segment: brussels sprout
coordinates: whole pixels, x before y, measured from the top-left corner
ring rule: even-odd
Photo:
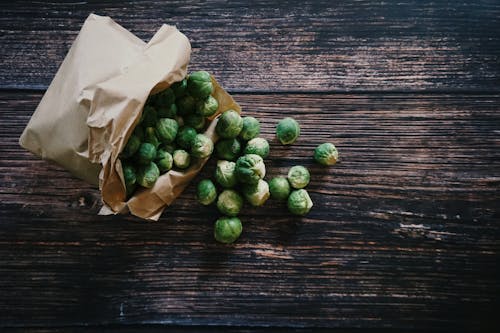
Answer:
[[[187,150],[191,149],[193,139],[194,139],[197,134],[196,130],[194,128],[187,126],[182,126],[177,133],[176,142],[181,148]]]
[[[156,103],[157,107],[164,106],[169,106],[175,102],[175,95],[172,89],[168,88],[163,91],[157,94],[156,97]]]
[[[157,121],[157,112],[155,108],[151,106],[148,106],[144,107],[143,112],[141,118],[141,122],[144,127],[154,127]]]
[[[214,227],[214,235],[215,239],[219,242],[228,244],[232,243],[238,239],[241,234],[242,230],[242,224],[239,218],[235,217],[222,217],[217,220]]]
[[[241,146],[240,142],[236,139],[222,139],[216,143],[215,148],[217,155],[218,159],[231,160],[235,160],[239,157],[241,150]]]
[[[245,198],[252,206],[262,206],[267,200],[270,196],[269,186],[267,182],[263,180],[259,180],[257,184],[244,184],[242,191]]]
[[[158,178],[160,174],[160,172],[157,166],[154,162],[150,162],[149,164],[145,165],[139,167],[137,173],[137,183],[142,186],[147,188],[151,188],[154,184]]]
[[[156,148],[153,144],[149,143],[142,143],[139,148],[135,155],[135,158],[138,164],[145,165],[147,165],[151,163],[154,159],[157,153]]]
[[[211,78],[209,73],[205,71],[197,71],[199,72],[194,72],[189,75],[187,82],[187,89],[189,93],[193,96],[198,99],[204,99],[213,93],[213,86]]]
[[[132,165],[128,164],[123,164],[122,167],[127,196],[128,196],[133,193],[135,189],[136,181],[137,180],[136,175],[136,171],[134,167]]]
[[[218,135],[222,138],[236,138],[239,134],[242,129],[243,125],[243,121],[239,113],[233,110],[227,110],[219,116],[218,122],[216,126],[216,131]]]
[[[177,107],[175,103],[173,103],[168,106],[164,106],[158,107],[157,112],[158,117],[161,118],[175,118],[175,117],[177,114]]]
[[[197,190],[197,198],[199,202],[203,205],[209,205],[214,202],[217,198],[217,193],[216,188],[212,181],[209,179],[204,179],[198,183]]]
[[[160,144],[160,142],[157,137],[155,128],[153,127],[147,127],[145,131],[144,143],[145,142],[147,142],[153,144],[157,149]]]
[[[300,128],[298,122],[292,118],[288,117],[279,121],[279,122],[276,128],[276,134],[278,139],[282,144],[287,145],[294,143],[300,134]]]
[[[162,142],[166,144],[174,142],[175,139],[177,134],[178,128],[178,124],[174,119],[166,118],[161,118],[156,125],[156,132],[158,136],[158,137]]]
[[[198,101],[196,105],[196,112],[201,115],[205,117],[209,117],[215,114],[218,108],[218,101],[212,96],[208,96],[206,99]]]
[[[299,215],[303,215],[307,214],[310,210],[312,208],[313,204],[311,200],[307,191],[302,189],[292,191],[288,198],[287,205],[288,209],[292,214]]]
[[[263,138],[255,138],[248,141],[248,142],[245,148],[244,153],[247,154],[256,154],[262,157],[262,158],[266,158],[269,154],[269,144],[267,140]]]
[[[170,88],[172,89],[174,93],[177,98],[181,97],[185,94],[187,87],[187,81],[188,80],[184,79],[183,80],[173,83]]]
[[[198,131],[200,131],[204,128],[205,124],[205,117],[201,115],[195,114],[190,114],[185,117],[184,120],[185,125],[193,128]]]
[[[329,143],[323,143],[316,147],[314,151],[314,160],[320,164],[328,166],[333,165],[338,161],[339,156],[338,152],[336,148],[333,144]]]
[[[197,158],[204,158],[208,157],[212,154],[214,147],[212,140],[203,134],[197,134],[193,140],[192,142],[191,151],[191,155]]]
[[[141,125],[137,125],[134,130],[132,134],[138,137],[141,142],[144,140],[144,130],[142,126]]]
[[[310,174],[308,170],[304,167],[299,165],[300,166],[294,166],[289,170],[288,175],[288,180],[291,186],[296,189],[300,189],[306,187],[310,180]]]
[[[243,122],[243,126],[241,132],[239,133],[239,137],[244,140],[247,141],[257,137],[260,133],[260,124],[259,122],[256,118],[249,116],[242,118]]]
[[[215,173],[215,179],[222,187],[226,188],[230,188],[235,186],[237,182],[236,174],[235,169],[236,164],[234,162],[223,160],[218,160]]]
[[[240,211],[243,205],[243,200],[241,196],[234,190],[226,189],[218,196],[217,205],[218,210],[223,214],[229,216],[237,216]]]
[[[141,145],[141,141],[136,135],[132,134],[129,139],[122,151],[121,154],[121,158],[125,159],[130,157],[136,153],[140,146]]]
[[[290,185],[288,181],[285,177],[277,177],[272,179],[269,183],[269,187],[270,193],[272,198],[278,200],[283,201],[287,199],[290,193]]]
[[[257,183],[259,179],[263,179],[266,173],[265,166],[263,160],[259,155],[253,154],[247,154],[237,159],[236,166],[236,174],[238,181],[248,184],[253,184]]]
[[[156,163],[161,173],[164,173],[168,171],[172,168],[173,164],[173,159],[172,155],[168,152],[162,149],[161,149],[157,151],[157,153],[155,163]]]
[[[182,116],[184,116],[192,113],[195,111],[195,107],[196,101],[194,97],[189,95],[186,95],[178,99],[176,103],[177,107],[177,113]]]
[[[184,150],[180,149],[179,150],[175,150],[173,154],[173,158],[174,166],[180,169],[185,169],[189,167],[190,163],[190,157],[189,153]]]

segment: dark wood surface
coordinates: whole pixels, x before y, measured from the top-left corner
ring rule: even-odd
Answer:
[[[498,326],[500,219],[500,36],[500,4],[496,1],[453,2],[437,1],[378,2],[373,1],[299,2],[276,7],[265,2],[231,2],[207,1],[197,5],[183,2],[100,2],[95,4],[75,2],[66,4],[15,2],[3,5],[0,23],[0,171],[0,331],[25,332],[159,332],[167,328],[180,332],[310,332],[315,331],[364,332],[453,330],[492,331]],[[147,223],[130,216],[99,217],[100,191],[74,177],[56,165],[38,159],[18,146],[18,139],[89,12],[110,16],[146,41],[162,23],[176,24],[192,40],[192,69],[206,69],[214,73],[249,115],[257,116],[263,124],[263,136],[271,141],[271,154],[267,161],[269,177],[285,174],[289,167],[299,163],[309,167],[313,176],[309,188],[315,207],[305,218],[290,217],[283,205],[270,201],[261,209],[246,207],[241,217],[245,227],[241,238],[234,245],[220,245],[213,241],[212,226],[218,215],[214,207],[203,207],[194,200],[194,189],[191,185],[156,223]],[[302,124],[302,135],[295,145],[283,148],[274,138],[274,124],[286,115],[295,117]],[[322,168],[311,161],[313,147],[326,140],[334,142],[340,150],[342,162],[331,168]],[[211,161],[195,181],[214,171]]]

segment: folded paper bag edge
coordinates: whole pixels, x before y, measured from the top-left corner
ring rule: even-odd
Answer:
[[[100,162],[103,166],[100,175],[100,187],[103,202],[114,212],[124,211],[125,193],[121,172],[121,168],[117,168],[117,159],[139,119],[144,105],[151,91],[161,83],[169,85],[186,77],[191,48],[188,38],[173,26],[163,25],[153,38],[155,42],[145,47],[143,55],[136,63],[132,65],[121,75],[99,84],[92,103],[87,124],[90,130],[89,137],[89,149],[92,160]],[[146,219],[151,214],[156,215],[158,211],[158,204],[143,202],[141,213],[133,214]]]
[[[143,48],[144,42],[115,22],[109,16],[101,16],[91,13],[86,19],[47,89],[19,139],[20,146],[45,160],[51,161],[61,166],[75,176],[97,187],[101,165],[91,162],[88,158],[88,128],[85,121],[88,113],[90,103],[82,100],[82,92],[107,77],[116,75],[121,69],[121,65],[134,58],[136,53]],[[97,62],[102,65],[98,68],[88,68],[89,64]],[[96,47],[102,44],[109,45],[105,53],[102,48]],[[102,66],[109,66],[105,70],[101,71]],[[128,52],[116,52],[121,51],[128,50]]]

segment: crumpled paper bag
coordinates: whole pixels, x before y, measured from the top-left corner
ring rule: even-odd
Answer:
[[[149,95],[160,91],[186,76],[191,50],[189,40],[173,26],[163,25],[147,44],[109,18],[91,14],[87,19],[53,80],[20,138],[20,145],[44,159],[51,160],[64,167],[74,175],[100,188],[104,205],[99,214],[125,213],[129,211],[134,215],[151,220],[157,220],[163,211],[182,191],[203,166],[207,159],[201,160],[184,172],[172,170],[160,176],[153,188],[140,190],[127,200],[119,155],[140,118],[143,107]],[[218,98],[219,106],[217,113],[230,109],[241,111],[239,105],[212,78],[215,88],[214,97]],[[215,126],[217,119],[213,119],[205,134],[216,141]]]

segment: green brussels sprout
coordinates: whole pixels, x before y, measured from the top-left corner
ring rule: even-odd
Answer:
[[[243,205],[243,199],[235,190],[226,189],[218,195],[217,203],[217,207],[220,212],[225,215],[230,216],[237,216],[240,211]]]
[[[236,138],[239,134],[242,129],[243,125],[243,121],[239,113],[233,110],[228,110],[223,112],[219,118],[216,127],[216,133],[222,138]]]
[[[157,107],[164,106],[169,106],[175,102],[175,95],[172,89],[168,88],[163,91],[157,94],[156,95],[156,103]]]
[[[295,142],[298,137],[299,137],[300,133],[300,127],[297,121],[292,118],[288,117],[279,121],[279,122],[276,128],[276,134],[279,141],[284,145],[289,145]]]
[[[327,166],[334,165],[338,160],[339,156],[338,151],[334,145],[330,143],[323,143],[316,147],[314,151],[314,160],[320,164]]]
[[[232,243],[238,239],[241,234],[242,230],[242,224],[239,218],[235,217],[222,217],[217,220],[214,227],[214,236],[217,241],[223,243],[227,244]]]
[[[241,146],[240,142],[236,139],[222,139],[217,142],[215,146],[216,153],[218,158],[220,159],[229,160],[235,160],[239,157],[241,150]]]
[[[189,93],[193,96],[198,99],[204,99],[213,93],[213,86],[211,78],[209,73],[205,71],[198,71],[190,74],[187,81],[187,89]]]
[[[143,112],[141,118],[141,124],[145,127],[154,127],[157,121],[157,112],[155,108],[151,106],[148,106],[144,107]]]
[[[188,80],[184,79],[183,80],[173,83],[170,88],[172,89],[174,93],[177,98],[181,97],[185,94],[187,87],[187,81]]]
[[[177,122],[173,119],[167,118],[161,118],[156,125],[156,132],[158,136],[158,137],[162,142],[166,144],[174,142],[175,139],[177,134],[178,128],[179,127]]]
[[[172,155],[168,152],[162,149],[158,149],[155,161],[161,173],[164,173],[168,171],[172,168],[173,164],[173,159]]]
[[[236,174],[235,169],[236,164],[234,162],[223,160],[219,160],[216,167],[215,174],[215,180],[224,188],[230,188],[235,186],[237,182]]]
[[[195,109],[196,101],[194,97],[189,95],[186,95],[178,99],[176,103],[177,107],[177,113],[182,116],[183,116],[194,113]]]
[[[214,202],[217,198],[217,193],[216,188],[213,182],[209,179],[204,179],[198,183],[197,190],[197,198],[199,202],[203,205],[209,205]]]
[[[288,175],[287,177],[290,184],[293,188],[298,189],[304,188],[309,183],[310,179],[310,174],[306,167],[300,166],[294,166],[289,170]]]
[[[204,116],[196,114],[189,114],[191,115],[187,115],[184,119],[184,124],[193,128],[198,131],[200,131],[204,128],[205,124],[206,121]]]
[[[269,186],[267,182],[261,179],[257,184],[244,184],[242,191],[243,195],[248,202],[253,206],[262,206],[267,200],[270,196]]]
[[[262,157],[262,158],[266,158],[269,154],[269,144],[267,140],[263,138],[254,138],[249,141],[248,142],[245,148],[244,153],[247,154],[256,154]]]
[[[180,169],[185,169],[189,167],[190,163],[190,157],[189,153],[184,150],[180,149],[179,150],[175,150],[173,153],[173,158],[174,166]]]
[[[144,129],[141,125],[137,125],[134,130],[132,134],[133,135],[137,136],[137,139],[138,137],[141,143],[144,139]]]
[[[303,215],[307,214],[310,210],[312,208],[313,204],[311,200],[307,191],[302,189],[292,191],[288,198],[287,205],[288,209],[292,214],[297,215]]]
[[[148,165],[149,164],[153,161],[156,156],[157,151],[155,146],[153,144],[145,142],[141,144],[138,150],[135,155],[135,160],[136,160],[138,164],[144,165]]]
[[[122,167],[127,196],[128,196],[134,192],[136,185],[136,180],[137,180],[135,168],[131,165],[129,164],[123,164]]]
[[[175,103],[173,103],[168,106],[164,106],[158,107],[157,112],[158,117],[161,118],[170,118],[174,119],[177,114],[177,107]]]
[[[184,126],[179,129],[179,130],[177,134],[176,141],[177,144],[182,148],[186,150],[190,150],[192,145],[193,140],[197,134],[197,131],[193,128],[188,126]]]
[[[158,178],[160,174],[160,172],[157,166],[154,162],[150,162],[149,164],[140,166],[137,172],[137,183],[142,186],[147,188],[151,188],[154,184]]]
[[[208,157],[212,154],[214,147],[212,140],[208,137],[203,134],[197,134],[193,140],[192,142],[191,151],[191,155],[197,158],[204,158]]]
[[[155,128],[153,127],[147,127],[145,131],[144,143],[145,142],[147,142],[153,144],[157,149],[160,144],[160,142],[157,137]]]
[[[199,100],[196,104],[196,112],[201,115],[205,117],[210,117],[215,114],[218,108],[218,101],[212,96],[208,96],[207,98],[203,100]]]
[[[121,158],[125,159],[130,157],[134,155],[137,151],[139,148],[141,144],[141,140],[134,134],[132,134],[126,144],[121,153]]]
[[[254,154],[247,154],[238,158],[235,169],[237,178],[240,182],[247,184],[253,184],[257,183],[259,179],[263,179],[266,172],[265,165],[261,156]]]
[[[283,201],[287,199],[291,191],[289,182],[288,181],[285,177],[275,177],[269,182],[269,186],[270,194],[272,198],[278,200]]]
[[[242,140],[247,141],[257,137],[260,133],[260,124],[259,122],[256,118],[249,116],[245,117],[243,117],[243,126],[241,131],[239,134],[239,136]]]

